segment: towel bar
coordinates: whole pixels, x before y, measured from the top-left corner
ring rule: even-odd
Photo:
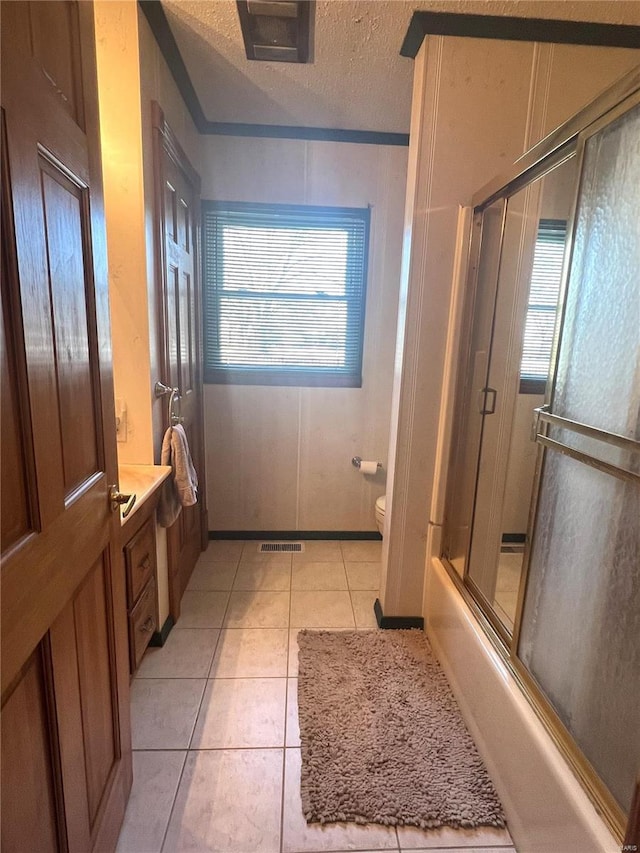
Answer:
[[[184,418],[174,412],[174,403],[180,401],[180,392],[178,387],[171,387],[166,385],[160,381],[156,381],[154,388],[155,397],[158,398],[168,395],[168,422],[170,426],[175,426],[184,422]]]

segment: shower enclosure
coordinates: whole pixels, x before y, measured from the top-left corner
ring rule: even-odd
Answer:
[[[486,188],[474,200],[474,218],[443,540],[443,558],[481,610],[491,633],[601,812],[620,837],[627,819],[640,762],[640,312],[640,70],[628,76],[520,159],[509,177]]]

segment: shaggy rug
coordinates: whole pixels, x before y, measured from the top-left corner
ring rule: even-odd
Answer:
[[[302,631],[298,634],[299,654],[298,700],[302,758],[301,788],[303,812],[308,823],[347,821],[432,828],[444,826],[469,828],[481,826],[505,827],[505,817],[496,792],[459,711],[443,671],[434,656],[425,633],[414,629],[361,632]]]

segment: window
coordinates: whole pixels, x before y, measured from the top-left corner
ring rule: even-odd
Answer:
[[[346,386],[360,387],[361,378],[369,223],[369,209],[305,207],[282,205],[203,202],[204,327],[205,381],[215,383]]]
[[[520,376],[520,393],[544,394],[550,363],[557,307],[562,274],[563,260],[566,235],[566,224],[564,220],[541,219],[539,223],[534,255],[527,313],[526,318]]]

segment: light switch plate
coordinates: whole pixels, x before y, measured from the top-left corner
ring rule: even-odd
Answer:
[[[116,398],[115,401],[116,429],[117,442],[127,442],[127,413],[126,404],[123,399]]]

